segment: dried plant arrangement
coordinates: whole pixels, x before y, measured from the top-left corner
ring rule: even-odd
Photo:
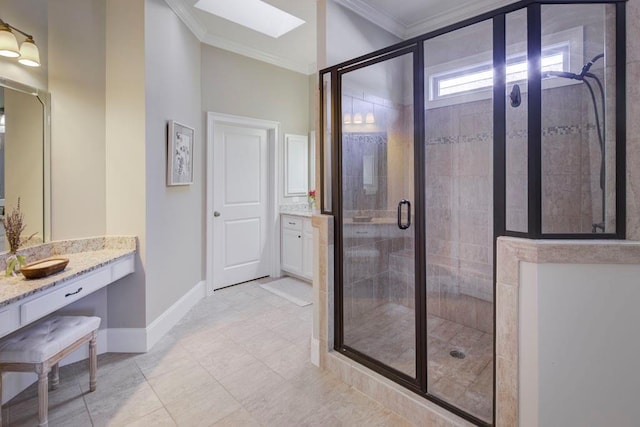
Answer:
[[[5,230],[5,235],[9,244],[11,255],[7,260],[6,276],[13,275],[15,276],[19,266],[26,265],[26,258],[22,255],[18,255],[17,252],[23,244],[27,242],[37,234],[36,232],[24,240],[22,240],[22,234],[26,228],[26,224],[23,223],[24,219],[24,215],[20,209],[20,199],[18,197],[17,206],[13,208],[10,214],[3,216],[1,220]]]

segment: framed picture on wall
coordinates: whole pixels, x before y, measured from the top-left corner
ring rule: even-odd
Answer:
[[[173,121],[168,121],[168,128],[167,155],[167,186],[189,185],[193,183],[193,168],[194,136],[194,129]]]

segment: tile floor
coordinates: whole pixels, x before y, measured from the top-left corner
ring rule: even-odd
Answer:
[[[428,343],[428,375],[429,389],[432,394],[441,398],[480,418],[490,422],[492,414],[493,378],[493,335],[434,316],[429,315],[427,319]],[[360,317],[345,329],[345,343],[351,347],[364,353],[410,376],[415,377],[415,313],[413,309],[394,303],[387,303],[377,307],[365,316]],[[465,359],[456,359],[449,354],[453,350],[463,351]]]
[[[60,368],[61,381],[59,389],[49,392],[49,426],[155,426],[410,426],[407,421],[343,383],[336,377],[313,366],[309,361],[309,340],[312,318],[312,306],[300,307],[259,287],[256,281],[214,292],[213,296],[202,301],[147,354],[105,354],[98,357],[98,390],[88,394],[88,365],[86,361]],[[33,385],[2,408],[4,426],[37,426],[37,390]]]

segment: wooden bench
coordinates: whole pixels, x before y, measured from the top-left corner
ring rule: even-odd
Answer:
[[[6,371],[19,372],[35,372],[38,376],[39,426],[48,426],[48,374],[52,371],[52,389],[57,388],[59,381],[59,361],[77,349],[83,344],[89,342],[90,380],[90,391],[94,391],[96,387],[97,359],[96,344],[97,332],[101,319],[97,317],[73,316],[54,316],[20,330],[0,341],[0,398],[2,394],[2,373]],[[0,427],[2,423],[1,410],[0,412]]]

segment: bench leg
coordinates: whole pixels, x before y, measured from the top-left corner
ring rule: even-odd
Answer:
[[[97,331],[94,331],[90,340],[89,345],[90,372],[90,391],[92,392],[96,390],[97,380],[97,350],[96,346],[97,336]]]
[[[51,386],[52,390],[56,390],[58,388],[59,382],[59,365],[57,362],[52,368],[52,373]]]
[[[36,372],[38,376],[38,391],[39,413],[39,427],[48,427],[48,377],[50,369],[47,363],[45,363],[36,365]]]

